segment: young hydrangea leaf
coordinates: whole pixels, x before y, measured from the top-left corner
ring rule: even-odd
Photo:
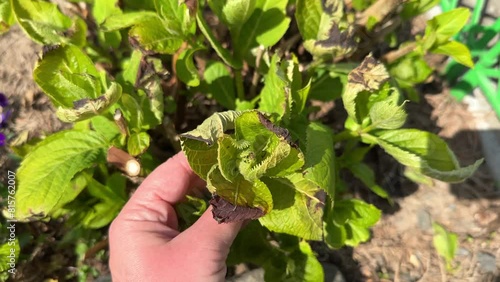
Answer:
[[[183,42],[183,35],[169,29],[170,27],[167,22],[159,17],[149,17],[140,21],[130,29],[129,34],[130,38],[137,41],[146,52],[151,52],[163,54],[174,54],[181,46]]]
[[[273,46],[275,44],[282,38],[289,26],[291,19],[286,16],[286,12],[287,0],[256,0],[255,8],[249,19],[242,25],[240,32],[241,36],[233,37],[234,50],[239,58],[245,58],[252,48],[262,45],[264,48]]]
[[[141,11],[139,12],[132,12],[120,14],[115,14],[110,16],[105,19],[101,26],[103,31],[113,31],[130,27],[137,24],[142,21],[152,18],[156,18],[157,14],[153,12],[147,11]]]
[[[139,103],[136,98],[129,94],[124,93],[122,96],[118,104],[121,110],[123,115],[127,122],[128,127],[130,132],[140,132],[141,130],[144,118],[144,115],[141,108]]]
[[[435,33],[436,39],[434,44],[438,44],[439,45],[445,43],[453,36],[461,30],[467,22],[469,18],[470,14],[469,8],[464,7],[460,7],[450,11],[440,14],[436,16],[427,22],[425,33],[425,37]]]
[[[222,175],[227,181],[231,182],[235,181],[240,174],[238,167],[239,155],[239,151],[237,147],[236,142],[233,138],[228,135],[224,135],[223,137],[219,138],[218,143],[218,164],[220,171]]]
[[[11,0],[12,10],[16,17],[17,21],[21,27],[31,39],[40,44],[47,45],[62,43],[68,42],[64,34],[69,31],[69,30],[72,25],[71,19],[60,12],[56,4],[43,1],[33,0]]]
[[[389,202],[392,202],[389,195],[385,189],[376,184],[374,171],[367,165],[361,162],[353,163],[347,166],[347,167],[352,173],[355,177],[362,181],[364,185],[365,185],[374,193],[380,197],[389,200]]]
[[[234,129],[234,125],[236,118],[242,114],[242,112],[230,111],[225,112],[215,113],[207,119],[194,130],[181,134],[181,143],[183,151],[186,155],[192,169],[196,173],[203,179],[207,180],[207,173],[211,170],[212,166],[218,163],[217,157],[218,153],[218,149],[217,140],[224,135],[225,131]]]
[[[86,35],[87,37],[88,28],[86,22],[82,18],[78,17],[74,19],[73,18],[73,23],[71,29],[72,30],[74,30],[69,41],[69,43],[79,47],[82,48],[87,45],[87,40]]]
[[[440,0],[423,0],[419,1],[412,1],[404,2],[403,4],[403,8],[400,14],[400,16],[404,19],[409,19],[416,16],[424,13],[433,7],[439,4]]]
[[[200,79],[198,74],[198,70],[194,64],[193,60],[194,54],[202,48],[191,48],[189,49],[184,49],[179,56],[175,66],[177,75],[182,82],[191,87],[196,87],[200,85]]]
[[[335,248],[341,247],[345,245],[352,246],[356,246],[360,243],[367,241],[370,237],[369,228],[375,224],[380,218],[382,212],[375,207],[360,200],[353,199],[336,201],[334,208],[330,207],[326,209],[325,222],[325,240],[328,245]]]
[[[173,0],[154,0],[155,9],[156,9],[158,13],[166,23],[170,30],[186,39],[189,35],[193,35],[196,30],[196,22],[194,16],[195,11],[191,11],[185,1]]]
[[[433,240],[433,244],[435,248],[439,255],[445,259],[448,271],[452,269],[452,261],[454,260],[456,252],[458,248],[459,243],[457,234],[448,231],[440,225],[436,223],[433,223],[433,229],[434,233]]]
[[[38,62],[33,72],[34,80],[51,99],[55,106],[59,106],[67,108],[73,107],[74,101],[85,99],[93,99],[98,98],[101,94],[101,84],[99,80],[99,74],[93,63],[88,56],[83,53],[78,47],[70,45],[58,47],[45,53],[41,61]]]
[[[16,195],[16,218],[19,220],[27,220],[38,215],[44,216],[50,214],[67,192],[71,194],[72,186],[71,179],[79,172],[99,162],[105,162],[106,158],[106,153],[109,143],[102,138],[100,134],[92,131],[76,131],[71,130],[54,133],[36,145],[33,151],[26,156],[17,172],[18,182],[18,189]]]
[[[92,126],[92,129],[97,132],[101,134],[108,142],[110,142],[120,135],[120,130],[116,124],[113,120],[109,119],[103,115],[99,115],[94,117],[89,120]]]
[[[150,135],[145,132],[140,132],[138,133],[133,133],[129,136],[127,144],[127,150],[129,154],[133,156],[137,156],[145,152],[149,146],[150,144]]]
[[[226,66],[221,62],[209,62],[205,68],[203,85],[206,87],[206,93],[211,95],[217,102],[226,108],[232,110],[236,107],[235,102],[236,104],[235,96],[236,98],[235,90],[234,81],[229,72]]]
[[[423,55],[416,52],[411,52],[388,66],[391,76],[397,81],[399,86],[403,88],[408,88],[412,87],[416,84],[420,83],[426,80],[433,71],[429,66],[423,57]]]
[[[303,238],[307,240],[321,240],[323,236],[323,231],[322,223],[324,200],[324,193],[319,187],[309,180],[304,178],[301,173],[296,173],[283,178],[262,178],[270,189],[273,196],[273,210],[265,216],[259,219],[262,225],[272,231],[289,234]]]
[[[385,82],[389,79],[389,75],[383,64],[379,62],[370,54],[363,61],[361,65],[351,71],[348,76],[348,83],[344,94],[342,95],[344,106],[350,118],[352,118],[356,123],[361,124],[363,120],[362,120],[367,113],[360,113],[363,115],[360,115],[359,110],[364,106],[364,102],[367,102],[371,92],[377,91],[382,85]],[[360,103],[357,100],[360,95],[365,97],[365,101]]]
[[[265,77],[265,85],[261,92],[260,97],[259,110],[272,114],[276,114],[280,120],[284,115],[289,116],[291,107],[291,85],[279,63],[279,56],[275,53],[271,60],[269,71]]]
[[[124,181],[120,181],[119,185],[115,182],[111,185],[105,185],[90,177],[87,188],[88,193],[101,201],[94,205],[82,219],[82,225],[87,228],[94,229],[101,228],[110,224],[112,220],[116,217],[127,200],[125,193],[126,186]]]
[[[333,145],[333,134],[331,129],[319,123],[313,122],[307,127],[306,152],[305,150],[306,160],[304,168],[305,177],[313,182],[326,192],[333,198],[335,191],[335,173],[336,175],[335,166],[335,157]]]
[[[217,195],[234,206],[240,207],[257,208],[261,210],[261,216],[267,213],[273,209],[273,199],[268,187],[261,181],[257,179],[251,182],[246,180],[242,175],[238,176],[231,182],[226,179],[222,175],[218,165],[214,165],[208,174],[207,179],[207,187],[212,193]],[[239,212],[233,211],[237,214]]]
[[[144,118],[141,127],[144,131],[155,127],[163,122],[165,104],[164,99],[164,93],[161,84],[161,79],[156,75],[147,81],[143,87],[145,91],[145,93],[141,95],[142,91],[137,91],[140,95],[140,105]]]
[[[56,114],[59,119],[65,122],[74,122],[90,118],[100,114],[105,111],[119,100],[122,93],[122,90],[120,85],[112,81],[110,88],[102,95],[94,99],[90,99],[86,98],[79,100],[73,102],[73,108],[58,107]]]
[[[470,51],[467,46],[459,42],[453,40],[443,44],[437,46],[430,50],[433,53],[438,54],[442,54],[447,55],[451,57],[459,63],[466,66],[471,68],[474,67],[474,63],[472,59]]]
[[[121,9],[119,7],[118,0],[98,0],[100,1],[95,1],[92,6],[92,14],[97,24],[102,24],[106,19],[107,18],[113,15],[117,15],[122,13]]]
[[[15,18],[12,9],[11,5],[10,0],[0,0],[0,34],[1,34],[9,30],[10,26],[14,24],[15,22]]]
[[[369,110],[369,115],[372,123],[371,124],[374,128],[383,129],[397,129],[403,126],[406,120],[407,115],[403,108],[403,105],[398,105],[396,101],[390,97],[378,102],[374,103]]]
[[[255,8],[257,0],[222,0],[224,1],[216,0],[209,0],[208,3],[210,7],[214,12],[217,16],[231,30],[232,36],[238,36],[238,32],[241,27],[248,19],[252,14]]]
[[[439,137],[431,133],[414,129],[400,129],[380,132],[377,138],[377,143],[389,154],[401,163],[423,174],[442,181],[451,182],[460,182],[471,176],[483,161],[483,159],[477,161],[472,165],[461,168],[455,156],[446,143]]]
[[[325,280],[323,268],[321,264],[318,260],[316,256],[309,243],[305,241],[299,241],[299,249],[291,253],[290,257],[293,261],[295,265],[294,270],[295,270],[291,276],[298,279],[295,281],[305,281],[309,282],[318,281],[323,281]]]
[[[331,56],[336,57],[352,53],[356,49],[357,45],[351,28],[341,29],[339,25],[342,18],[344,5],[342,1],[334,0],[323,1],[317,0],[298,0],[295,15],[300,32],[304,40],[304,47],[314,56],[320,57],[325,56]]]
[[[179,219],[179,228],[181,231],[185,230],[196,222],[202,214],[206,211],[207,207],[207,203],[204,199],[198,198],[188,195],[186,195],[186,199],[182,202],[175,205],[175,209]]]

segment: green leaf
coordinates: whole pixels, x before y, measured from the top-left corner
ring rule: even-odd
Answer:
[[[217,102],[226,108],[231,110],[236,108],[235,101],[235,96],[236,98],[234,82],[229,72],[224,64],[220,62],[209,62],[205,70],[204,75],[207,91],[206,92],[212,96]]]
[[[144,130],[147,130],[153,128],[158,125],[162,124],[164,116],[164,94],[161,83],[162,83],[159,77],[155,76],[146,83],[144,87],[146,94],[141,96],[141,107],[143,115],[143,121],[140,127]]]
[[[347,75],[342,74],[338,74],[322,71],[324,72],[315,72],[312,78],[312,83],[309,95],[310,99],[313,99],[323,101],[329,101],[334,100],[340,97],[346,87],[347,81]]]
[[[400,15],[405,19],[409,19],[416,16],[424,13],[433,7],[439,4],[440,0],[420,0],[418,1],[408,1],[404,3],[403,4],[403,8]]]
[[[228,65],[237,70],[241,69],[242,65],[242,61],[238,59],[235,59],[227,49],[223,48],[219,41],[215,37],[207,23],[205,21],[201,9],[197,13],[196,17],[198,25],[201,31],[212,47],[223,61]]]
[[[396,130],[384,131],[380,133],[377,139],[377,143],[389,154],[394,157],[397,161],[425,175],[447,182],[460,182],[471,176],[483,161],[482,159],[467,167],[460,167],[460,166],[455,156],[444,141],[438,136],[431,133],[414,129],[400,129]]]
[[[178,216],[179,220],[180,232],[188,228],[195,223],[204,212],[207,208],[207,202],[203,199],[198,198],[188,195],[187,194],[184,202],[178,203],[175,207],[176,212]]]
[[[10,270],[12,271],[16,271],[16,264],[19,258],[20,251],[20,247],[19,240],[11,237],[12,239],[0,245],[0,273],[6,273]],[[3,228],[7,228],[11,227],[11,223],[7,222],[4,226],[0,226]],[[13,223],[14,227],[14,233],[16,227]],[[9,231],[10,233],[10,229],[6,229]]]
[[[258,219],[262,225],[274,232],[285,233],[303,238],[307,240],[321,240],[323,236],[323,231],[322,222],[324,201],[320,200],[321,196],[321,191],[315,184],[298,173],[291,175],[286,178],[264,178],[263,180],[272,192],[274,207],[272,211],[263,217]]]
[[[249,53],[251,49],[260,45],[264,47],[270,47],[276,44],[284,35],[290,23],[290,18],[286,16],[286,10],[287,0],[256,0],[255,8],[249,19],[242,26],[239,34],[242,35],[233,38],[234,49],[238,58],[244,58]]]
[[[82,18],[78,17],[73,20],[72,30],[74,30],[74,31],[70,39],[69,43],[77,46],[81,48],[82,48],[87,44],[87,40],[86,35],[87,37],[88,28],[86,23]]]
[[[74,106],[73,102],[84,99],[93,99],[98,98],[101,94],[101,85],[99,79],[99,74],[92,61],[77,46],[68,45],[63,47],[59,47],[46,53],[40,62],[38,62],[33,72],[34,80],[51,99],[55,106],[70,108]]]
[[[297,0],[297,5],[295,15],[300,33],[304,40],[304,48],[316,57],[329,56],[336,57],[352,53],[357,47],[355,36],[352,28],[347,27],[342,22],[342,18],[344,14],[344,2],[336,0],[323,1],[317,0]]]
[[[133,91],[137,83],[140,65],[142,60],[143,56],[142,52],[138,50],[134,50],[130,56],[130,59],[126,62],[122,72],[117,79],[124,87],[124,92],[128,93]]]
[[[126,202],[125,193],[125,181],[113,182],[114,185],[104,185],[92,178],[90,178],[87,188],[88,192],[94,197],[101,200],[91,208],[82,220],[83,227],[94,229],[101,228],[110,224],[113,219],[117,216],[119,212]]]
[[[241,115],[241,112],[231,111],[215,113],[207,119],[194,130],[181,134],[181,142],[182,148],[187,157],[193,171],[206,181],[207,175],[213,165],[218,164],[217,157],[217,142],[218,138],[222,137],[225,131],[233,129],[236,118]]]
[[[327,211],[325,222],[325,242],[332,247],[337,248],[344,246],[342,245],[356,246],[363,242],[367,241],[370,237],[369,228],[375,224],[381,218],[381,211],[374,206],[366,203],[360,200],[353,199],[336,201],[334,208],[326,209]]]
[[[468,67],[472,68],[474,67],[474,63],[472,59],[470,51],[467,46],[459,42],[455,41],[450,41],[446,43],[439,45],[429,50],[433,53],[446,55],[450,56],[459,63]]]
[[[267,213],[273,209],[273,198],[269,189],[263,182],[257,179],[251,182],[245,179],[240,175],[231,182],[224,178],[224,177],[216,164],[208,174],[207,181],[207,187],[210,192],[215,193],[233,204],[239,206],[257,208],[261,209],[265,213]]]
[[[90,131],[74,131],[70,130],[58,132],[48,137],[37,145],[33,151],[26,156],[17,172],[18,182],[18,189],[16,195],[16,218],[19,220],[28,220],[33,217],[38,216],[44,216],[51,213],[66,193],[71,193],[71,181],[76,173],[97,163],[106,161],[106,154],[108,143],[102,138],[100,134]]]
[[[138,133],[134,133],[129,136],[127,144],[127,150],[129,154],[133,156],[137,156],[143,153],[149,147],[150,143],[150,136],[145,132],[140,132]]]
[[[403,126],[406,120],[407,115],[403,108],[403,105],[397,105],[397,101],[389,97],[390,98],[374,103],[369,110],[369,115],[372,122],[371,126],[375,128],[382,129],[397,129]]]
[[[318,281],[323,281],[325,280],[323,268],[321,264],[316,257],[316,256],[308,242],[302,240],[299,244],[299,248],[300,252],[295,252],[291,254],[291,258],[295,260],[293,261],[301,267],[296,267],[295,271],[293,275],[299,281],[311,281],[309,282]]]
[[[93,130],[102,135],[107,141],[111,143],[111,141],[121,134],[121,133],[118,127],[114,121],[107,118],[107,117],[100,115],[99,115],[90,119],[90,120]]]
[[[404,88],[411,88],[416,84],[424,82],[434,70],[430,67],[429,67],[422,54],[416,52],[412,52],[393,63],[388,66],[391,76],[396,79],[399,85]]]
[[[122,111],[123,115],[127,122],[128,126],[130,132],[137,132],[135,133],[141,132],[142,127],[143,123],[144,117],[141,107],[137,100],[132,96],[128,94],[122,94],[119,104]]]
[[[265,85],[261,92],[260,97],[259,110],[272,114],[276,114],[280,119],[288,112],[289,114],[291,96],[289,97],[291,91],[289,82],[286,77],[284,72],[279,63],[279,58],[276,53],[272,58],[269,70],[265,78]]]
[[[200,79],[198,74],[198,70],[194,64],[193,59],[194,53],[201,49],[193,48],[183,50],[179,56],[175,66],[176,68],[176,73],[180,80],[185,83],[189,86],[194,87],[198,86],[200,83]]]
[[[181,46],[183,42],[182,35],[170,30],[168,23],[157,17],[149,17],[140,21],[130,29],[129,34],[130,37],[138,41],[142,48],[148,51],[164,54],[174,54]]]
[[[354,163],[350,164],[347,168],[351,171],[354,176],[362,181],[364,185],[365,185],[374,193],[380,197],[391,200],[390,199],[389,195],[385,189],[376,184],[375,179],[375,174],[371,168],[364,163],[360,162],[358,163]]]
[[[9,30],[10,26],[14,24],[15,21],[14,14],[13,14],[10,0],[0,0],[0,34],[1,34]]]
[[[210,7],[222,22],[226,25],[233,31],[240,28],[248,19],[252,14],[255,8],[256,4],[256,0],[224,0],[222,1],[218,0],[209,0],[208,3]],[[233,34],[234,36],[237,34]]]
[[[121,86],[114,82],[112,82],[110,88],[102,95],[94,99],[89,99],[85,98],[74,102],[73,108],[68,108],[58,107],[56,114],[61,121],[68,122],[73,122],[82,120],[93,117],[102,113],[108,109],[120,99],[122,92]]]
[[[118,0],[99,0],[94,2],[92,6],[92,14],[98,25],[102,24],[106,19],[107,18],[113,15],[120,14],[122,13],[121,10],[118,5]]]
[[[361,65],[351,71],[348,76],[348,83],[345,91],[342,97],[345,108],[350,118],[354,120],[357,124],[361,124],[364,118],[368,114],[366,111],[366,105],[371,94],[371,92],[374,92],[380,89],[385,81],[389,80],[389,75],[383,64],[375,60],[370,54],[363,61]]]
[[[186,39],[188,38],[188,34],[195,34],[195,20],[184,1],[172,0],[154,0],[155,8],[160,16],[165,22],[168,27],[168,29],[172,31],[176,34]]]
[[[335,166],[335,155],[333,145],[333,134],[329,128],[319,123],[313,122],[307,128],[306,151],[305,156],[306,162],[304,167],[305,177],[315,183],[332,197],[334,196],[335,192],[336,173]]]
[[[139,23],[144,20],[155,18],[157,18],[156,13],[147,11],[141,11],[137,12],[132,12],[120,14],[115,14],[108,17],[104,21],[101,26],[104,31],[113,31],[130,27]]]
[[[71,19],[60,12],[55,4],[43,1],[33,0],[11,0],[12,9],[20,26],[28,35],[31,39],[40,44],[47,45],[68,42],[64,34],[69,30],[72,24]]]
[[[435,248],[439,255],[445,259],[447,265],[447,269],[451,270],[451,264],[455,257],[456,252],[459,244],[457,234],[449,232],[437,223],[433,223],[434,236],[433,237],[433,244]]]
[[[430,34],[436,33],[437,44],[443,43],[447,41],[456,34],[464,27],[468,20],[470,15],[470,11],[469,8],[464,7],[460,7],[436,16],[427,22],[427,26],[425,32],[425,37],[430,36]]]

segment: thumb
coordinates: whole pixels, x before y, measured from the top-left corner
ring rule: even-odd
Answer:
[[[183,232],[178,236],[185,236],[191,238],[196,238],[204,244],[208,244],[221,249],[228,249],[231,245],[239,231],[241,227],[243,222],[218,223],[213,217],[212,212],[212,206],[204,212],[204,213],[193,225]]]
[[[243,223],[244,222],[233,222],[220,224],[213,218],[212,211],[212,206],[204,212],[204,213],[193,225],[173,239],[171,243],[180,244],[182,245],[187,244],[191,249],[195,249],[199,251],[198,255],[200,255],[206,259],[225,263],[231,245],[239,231]]]

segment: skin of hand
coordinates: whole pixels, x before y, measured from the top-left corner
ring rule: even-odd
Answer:
[[[112,223],[109,232],[110,259],[109,264],[113,281],[215,281],[224,281],[226,270],[225,262],[231,245],[241,227],[242,223],[238,222],[219,224],[212,218],[211,207],[200,217],[198,221],[182,233],[178,231],[178,224],[174,205],[183,200],[185,195],[192,189],[205,187],[205,182],[198,177],[191,169],[184,154],[179,153],[168,160],[152,172],[139,187],[117,217]]]

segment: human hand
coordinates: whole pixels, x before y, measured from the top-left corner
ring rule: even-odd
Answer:
[[[226,266],[225,262],[231,245],[241,226],[241,222],[235,222],[219,224],[212,218],[211,207],[206,211],[197,222],[182,233],[178,231],[178,223],[174,205],[183,199],[190,189],[204,187],[205,183],[192,171],[184,154],[179,153],[154,170],[139,187],[111,225],[109,232],[110,254],[110,259],[109,263],[113,281],[223,281],[226,273]]]

